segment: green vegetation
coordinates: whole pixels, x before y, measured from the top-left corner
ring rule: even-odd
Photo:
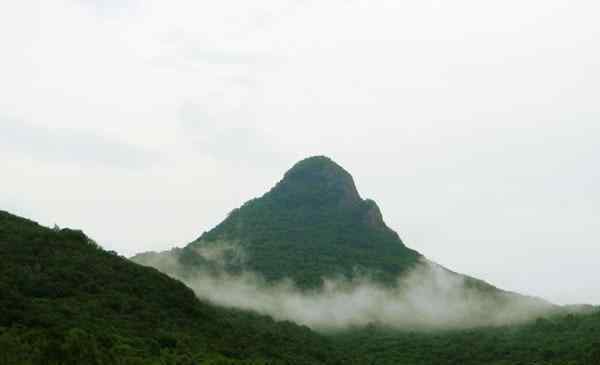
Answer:
[[[403,332],[375,327],[359,328],[323,336],[289,322],[276,322],[267,317],[240,311],[218,308],[198,300],[187,287],[153,269],[136,265],[113,253],[104,251],[81,232],[67,229],[51,230],[4,212],[0,212],[0,356],[0,365],[43,364],[365,364],[423,365],[427,364],[496,365],[534,364],[557,365],[596,365],[600,363],[600,312],[584,315],[559,315],[518,326],[430,332]]]
[[[103,250],[81,232],[67,229],[53,230],[40,226],[33,222],[0,211],[0,365],[43,364],[315,364],[337,363],[335,352],[327,340],[306,328],[287,322],[276,322],[267,317],[234,310],[218,308],[198,300],[189,288],[154,269],[140,266],[114,254]]]
[[[237,255],[223,256],[225,269],[232,274],[245,270],[261,274],[269,282],[291,277],[300,288],[313,288],[321,286],[323,277],[354,277],[357,273],[369,275],[375,280],[392,285],[400,273],[410,268],[417,262],[421,255],[405,246],[396,233],[387,227],[375,202],[361,199],[350,174],[326,157],[313,157],[304,160],[295,165],[273,189],[260,198],[252,200],[235,210],[220,224],[183,249],[175,252],[184,272],[171,272],[159,264],[154,266],[175,276],[184,277],[199,267],[203,270],[210,269],[210,264],[197,249],[225,244],[241,250],[244,259],[240,260]],[[147,265],[147,254],[132,258]],[[173,250],[165,255],[173,255]]]
[[[28,220],[0,211],[0,365],[117,364],[275,364],[482,365],[600,365],[600,311],[574,315],[556,309],[553,316],[514,326],[411,332],[373,326],[322,335],[290,322],[277,322],[269,317],[233,309],[220,308],[198,299],[189,288],[155,269],[138,265],[112,252],[106,252],[80,231],[59,228],[49,229]],[[198,270],[237,273],[247,271],[259,273],[269,281],[291,278],[304,290],[319,287],[324,277],[367,275],[380,283],[394,284],[397,277],[420,262],[421,255],[405,246],[396,233],[386,226],[375,203],[360,198],[350,174],[324,156],[299,161],[270,192],[233,211],[225,221],[183,249],[139,255],[135,260],[178,277],[197,274]],[[444,274],[464,277],[464,293],[481,294],[494,306],[478,308],[482,315],[499,308],[498,302],[539,300],[501,291],[484,282],[443,270]],[[470,317],[478,314],[469,310]]]
[[[360,329],[332,336],[340,348],[349,353],[358,363],[384,365],[483,365],[527,365],[531,364],[546,365],[600,365],[600,310],[593,314],[563,315],[540,319],[524,325],[493,328],[483,328],[459,331],[417,332],[401,332],[378,328]]]

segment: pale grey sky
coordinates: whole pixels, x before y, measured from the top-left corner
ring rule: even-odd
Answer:
[[[540,296],[559,303],[600,302],[600,173],[597,167],[600,154],[600,2],[567,0],[495,1],[287,1],[277,0],[201,2],[181,1],[25,1],[0,3],[0,177],[0,208],[46,223],[81,228],[105,247],[127,255],[146,250],[160,250],[187,243],[222,220],[230,210],[268,190],[295,161],[310,155],[327,154],[352,173],[363,196],[377,200],[387,221],[411,247],[451,269],[482,278],[503,288]]]

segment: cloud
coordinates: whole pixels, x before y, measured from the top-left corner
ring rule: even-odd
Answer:
[[[179,116],[180,124],[184,138],[190,141],[200,151],[218,160],[239,164],[246,163],[250,161],[256,164],[272,164],[280,159],[285,152],[277,149],[277,144],[258,128],[247,126],[243,119],[252,119],[252,115],[246,112],[243,106],[229,111],[223,110],[213,113],[207,110],[214,110],[193,104],[184,104],[180,110]],[[238,119],[238,123],[230,121]]]
[[[55,163],[62,163],[113,167],[124,168],[145,168],[157,163],[159,159],[158,155],[139,147],[106,137],[98,133],[79,129],[52,128],[45,126],[36,126],[32,124],[4,119],[0,119],[0,147],[5,153],[12,152],[36,160]]]
[[[181,267],[177,258],[181,251],[176,249],[164,254],[147,253],[134,258],[135,262],[154,267],[181,280],[196,292],[198,297],[219,305],[253,311],[272,316],[279,320],[289,320],[322,331],[332,331],[365,326],[373,324],[398,329],[451,329],[512,324],[527,321],[550,313],[557,309],[546,301],[497,290],[455,273],[427,260],[423,260],[410,272],[398,278],[396,286],[388,287],[371,281],[367,276],[349,281],[342,278],[328,278],[321,289],[306,291],[298,289],[292,281],[286,280],[276,283],[268,283],[257,273],[244,271],[236,275],[225,273],[220,263],[226,255],[240,255],[240,249],[229,244],[194,251],[205,260],[205,269],[190,272]]]
[[[228,64],[232,65],[239,64],[255,64],[261,61],[254,55],[237,52],[210,49],[208,50],[199,48],[191,50],[190,55],[193,60],[203,62],[215,64]]]
[[[99,16],[106,17],[123,16],[130,15],[140,7],[140,0],[78,0],[78,3],[82,6],[87,8],[92,11]]]

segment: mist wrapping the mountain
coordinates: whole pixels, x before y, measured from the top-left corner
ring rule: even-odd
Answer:
[[[374,324],[397,329],[447,329],[512,324],[536,318],[553,310],[553,306],[542,300],[497,290],[473,279],[454,273],[424,258],[410,271],[399,277],[395,286],[385,286],[370,280],[368,274],[351,280],[343,278],[326,278],[321,289],[301,290],[289,279],[274,283],[265,281],[259,274],[249,272],[233,275],[221,270],[200,270],[191,275],[180,276],[176,252],[170,255],[160,255],[144,262],[180,279],[195,292],[198,297],[218,305],[253,311],[271,316],[278,320],[288,320],[322,331],[340,330]],[[219,247],[204,247],[196,249],[197,253],[219,266],[221,260],[232,252],[240,259],[245,258],[243,250],[230,244]]]

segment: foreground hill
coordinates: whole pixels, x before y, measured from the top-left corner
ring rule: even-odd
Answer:
[[[310,364],[337,363],[335,353],[324,338],[303,327],[287,322],[276,322],[267,317],[234,310],[222,309],[198,300],[191,290],[181,283],[151,268],[142,267],[112,253],[104,251],[80,231],[65,229],[53,230],[0,210],[0,364],[208,364],[261,363]]]

